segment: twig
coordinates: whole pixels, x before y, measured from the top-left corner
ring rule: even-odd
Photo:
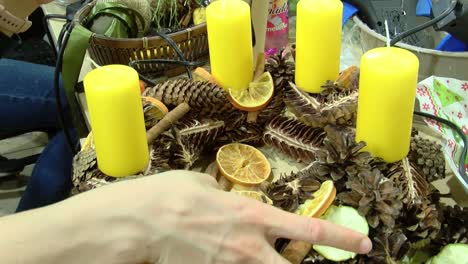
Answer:
[[[258,116],[260,112],[261,111],[255,111],[251,112],[248,112],[247,115],[247,122],[250,123],[256,123],[257,121]]]
[[[263,52],[258,54],[256,64],[254,75],[254,81],[255,81],[260,78],[260,76],[264,73],[265,67],[265,55]],[[247,122],[250,123],[256,123],[260,111],[254,111],[252,112],[248,112],[247,117]]]
[[[262,53],[259,53],[257,57],[255,70],[254,73],[254,81],[255,81],[264,73],[265,67],[265,55],[262,51]]]
[[[147,140],[148,144],[150,144],[160,135],[172,126],[172,124],[176,122],[184,116],[190,110],[190,106],[186,103],[183,103],[179,105],[174,109],[165,115],[165,117],[149,130],[147,132]]]
[[[206,173],[210,175],[215,179],[218,180],[219,173],[219,169],[216,161],[212,163],[206,168],[205,173]]]

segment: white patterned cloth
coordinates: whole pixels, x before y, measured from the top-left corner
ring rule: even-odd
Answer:
[[[455,79],[438,77],[433,76],[426,79],[420,83],[417,88],[417,95],[420,105],[421,111],[430,114],[446,119],[459,126],[463,131],[465,135],[468,135],[468,81],[464,81]],[[444,125],[426,118],[426,122],[430,128],[443,136],[443,148],[444,154],[449,165],[460,181],[466,190],[468,190],[468,182],[464,181],[458,171],[459,159],[463,148],[463,144],[462,140],[455,131]],[[468,171],[468,160],[465,160],[465,171]]]

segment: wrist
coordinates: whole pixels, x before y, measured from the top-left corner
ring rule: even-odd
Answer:
[[[58,222],[66,225],[61,228],[61,232],[67,241],[68,247],[62,249],[63,253],[61,257],[64,263],[87,263],[91,264],[110,263],[142,263],[152,258],[151,245],[151,236],[154,230],[150,226],[154,223],[148,223],[146,218],[139,217],[134,211],[126,210],[132,206],[116,203],[114,201],[101,197],[101,189],[98,193],[93,191],[69,199],[59,204],[60,219]],[[80,255],[80,260],[76,260],[76,255]],[[117,206],[120,210],[115,210]]]
[[[10,37],[14,34],[13,33],[0,27],[0,33],[2,33],[7,36]]]
[[[22,1],[14,0],[0,0],[0,4],[2,4],[10,13],[19,18],[27,18],[35,9],[39,7],[37,1],[31,0],[20,0]]]

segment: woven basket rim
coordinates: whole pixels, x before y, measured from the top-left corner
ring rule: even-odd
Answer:
[[[130,42],[141,43],[145,38],[149,41],[154,40],[158,40],[162,38],[159,36],[152,36],[136,38],[119,38],[109,37],[99,34],[93,33],[92,38],[110,41],[125,42]],[[83,21],[85,16],[94,6],[96,0],[88,3],[80,8],[79,11],[75,15],[74,19],[74,23],[82,25],[82,21]],[[193,31],[196,31],[203,28],[207,27],[206,22],[198,25],[193,25],[184,29],[168,34],[166,35],[169,37],[181,35],[188,34]]]

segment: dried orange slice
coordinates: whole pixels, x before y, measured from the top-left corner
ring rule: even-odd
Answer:
[[[271,170],[270,164],[261,151],[251,146],[238,143],[233,143],[231,144],[225,145],[218,150],[216,157],[217,164],[222,175],[232,182],[246,186],[254,186],[259,184],[266,180],[269,177]]]
[[[246,197],[254,199],[267,204],[272,205],[273,205],[273,201],[263,193],[256,191],[238,190],[233,190],[232,192]]]
[[[200,67],[197,67],[193,72],[193,79],[196,81],[205,81],[216,84],[217,83],[213,76],[205,69]]]
[[[139,81],[140,93],[143,93],[145,91],[146,87],[146,83],[144,81],[140,80]]]
[[[240,110],[245,111],[258,111],[264,108],[269,103],[273,96],[274,90],[274,85],[273,80],[269,72],[265,72],[255,81],[250,83],[248,88],[244,90],[229,90],[229,98],[234,107]]]
[[[144,121],[149,122],[150,122],[154,120],[161,120],[169,111],[165,104],[158,100],[158,99],[151,97],[147,97],[143,96],[142,99],[145,101],[149,102],[150,104],[144,107],[145,119],[149,119]]]
[[[313,199],[306,200],[302,205],[300,205],[296,212],[296,214],[309,217],[320,217],[332,204],[336,196],[336,189],[334,186],[333,181],[329,180],[322,183],[320,189],[313,193]]]

